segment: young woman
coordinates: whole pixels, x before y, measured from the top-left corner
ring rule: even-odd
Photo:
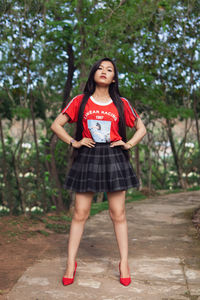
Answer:
[[[114,228],[119,249],[120,255],[119,272],[120,270],[120,283],[124,285],[129,285],[131,281],[128,263],[128,236],[127,223],[125,211],[125,193],[127,189],[138,186],[139,182],[130,163],[128,155],[128,150],[135,146],[142,139],[146,133],[145,126],[135,110],[131,105],[128,100],[120,96],[118,85],[118,72],[115,64],[110,58],[103,58],[94,64],[89,75],[88,81],[85,86],[84,93],[73,98],[58,116],[53,123],[51,128],[59,138],[74,148],[74,159],[70,170],[67,176],[64,187],[68,189],[76,192],[75,204],[75,208],[70,230],[68,246],[68,257],[66,271],[62,281],[65,286],[73,283],[77,267],[76,256],[84,228],[85,223],[90,213],[90,206],[95,192],[107,192],[109,207],[109,212]],[[68,122],[70,123],[77,122],[77,127],[75,138],[70,136],[63,127]],[[135,127],[136,131],[132,138],[128,142],[126,139],[126,126]]]

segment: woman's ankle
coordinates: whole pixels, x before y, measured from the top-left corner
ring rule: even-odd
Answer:
[[[124,265],[127,264],[128,266],[128,258],[121,258],[120,261],[120,263]]]
[[[76,259],[74,258],[72,259],[68,259],[67,262],[67,266],[71,266],[76,264],[75,263]]]

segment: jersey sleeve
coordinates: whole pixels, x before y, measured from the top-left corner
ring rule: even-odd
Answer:
[[[126,126],[131,127],[131,128],[135,126],[135,119],[136,121],[139,117],[140,118],[136,111],[132,106],[129,101],[125,98],[122,98],[124,105],[124,111]]]
[[[81,101],[83,97],[83,95],[77,95],[79,96],[75,96],[66,106],[62,111],[63,114],[67,114],[68,115],[70,119],[69,118],[69,123],[72,123],[77,122],[78,118],[79,106],[80,108]]]

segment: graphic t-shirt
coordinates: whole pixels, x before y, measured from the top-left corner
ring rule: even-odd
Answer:
[[[85,107],[83,117],[83,130],[82,137],[92,138],[96,142],[104,143],[109,142],[120,140],[122,139],[119,133],[119,125],[118,127],[119,120],[119,116],[118,111],[111,98],[107,103],[98,102],[91,96],[90,96]],[[84,95],[82,94],[73,98],[62,111],[62,113],[66,113],[70,118],[69,123],[77,122],[78,118],[78,114],[80,105]],[[139,116],[135,110],[126,98],[121,98],[124,104],[124,113],[126,125],[131,128],[135,126],[135,121]]]

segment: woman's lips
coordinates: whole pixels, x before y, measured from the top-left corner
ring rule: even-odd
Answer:
[[[106,76],[102,76],[104,75],[100,76],[100,78],[105,78],[106,80]]]

